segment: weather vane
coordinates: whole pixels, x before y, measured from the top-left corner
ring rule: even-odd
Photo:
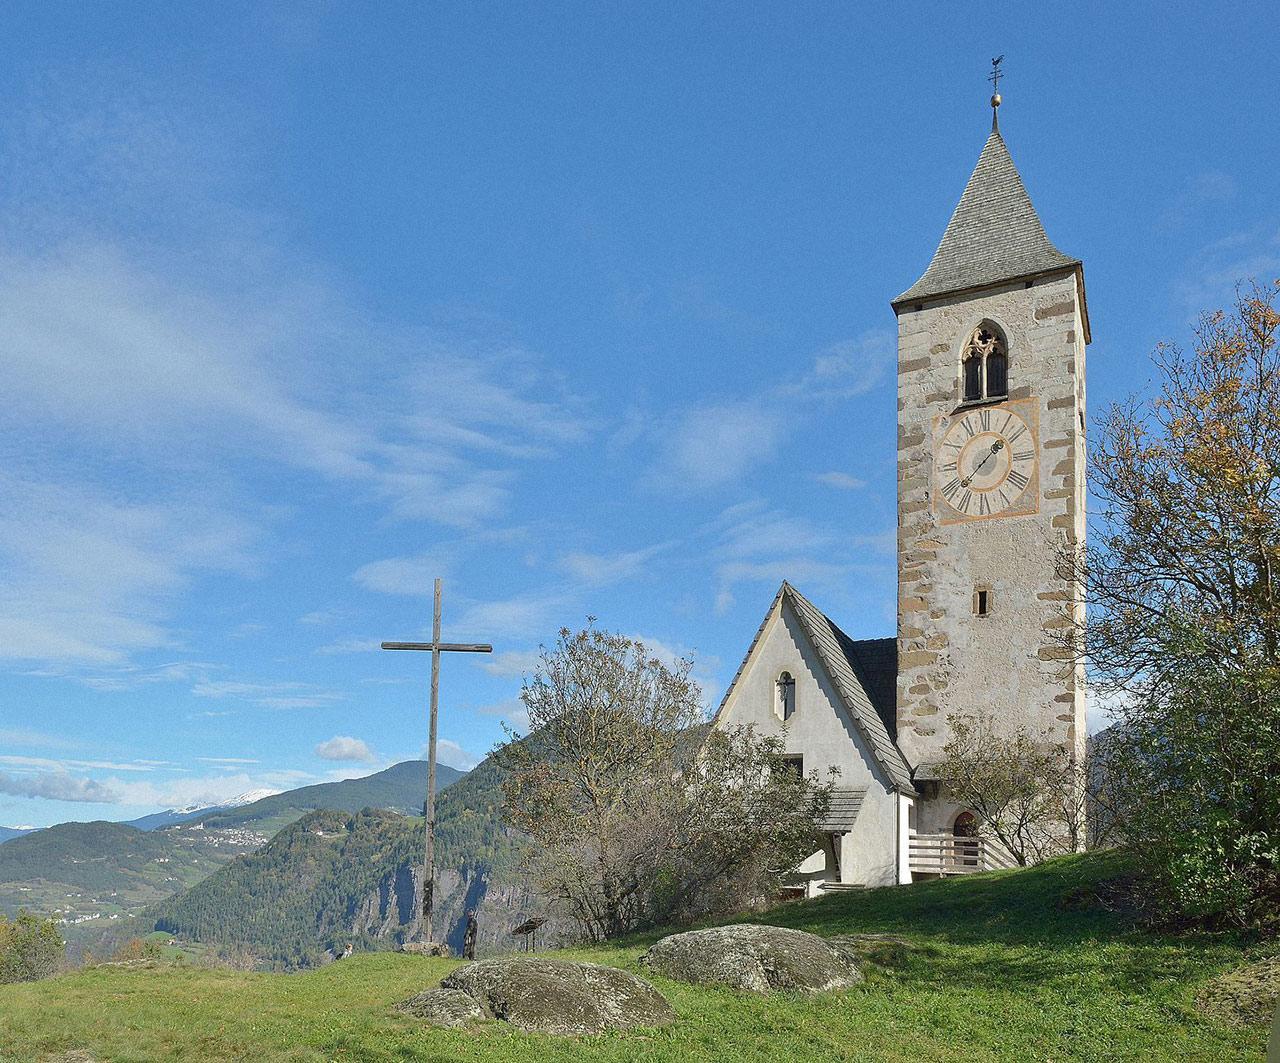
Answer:
[[[998,130],[998,108],[1002,101],[998,88],[999,81],[1004,76],[1000,66],[1005,58],[1003,54],[992,59],[992,70],[988,77],[993,86],[993,94],[991,98],[991,104],[993,111],[993,122],[992,126],[993,132]]]

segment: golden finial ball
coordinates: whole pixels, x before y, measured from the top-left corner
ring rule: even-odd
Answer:
[[[991,100],[991,105],[993,108],[997,108],[1001,105],[1002,97],[997,93],[992,95]]]

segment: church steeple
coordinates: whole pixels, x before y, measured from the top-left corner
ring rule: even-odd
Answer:
[[[1062,253],[1051,243],[1033,206],[994,119],[996,100],[993,96],[993,129],[929,266],[917,282],[892,302],[895,311],[931,299],[1070,269],[1081,271],[1081,262]]]

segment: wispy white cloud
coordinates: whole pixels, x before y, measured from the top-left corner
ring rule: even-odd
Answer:
[[[44,483],[0,471],[0,565],[8,574],[0,590],[0,657],[90,665],[119,664],[133,651],[169,646],[174,640],[163,622],[174,600],[201,570],[245,571],[252,530],[203,498],[186,496],[154,501],[130,501],[104,489],[81,484]]]
[[[578,444],[593,430],[590,415],[543,358],[490,328],[406,329],[376,325],[313,262],[274,241],[273,229],[241,206],[231,130],[207,135],[208,125],[177,114],[173,100],[138,99],[119,85],[95,85],[94,90],[55,94],[23,120],[10,111],[3,118],[7,174],[23,188],[22,210],[0,219],[0,325],[6,338],[0,378],[7,414],[0,449],[23,456],[0,476],[0,657],[80,665],[127,665],[140,652],[179,644],[173,619],[183,595],[202,573],[248,570],[274,517],[253,495],[246,467],[275,466],[342,486],[390,518],[468,527],[503,514],[522,466]],[[127,220],[114,237],[102,216]],[[170,231],[152,228],[162,214]],[[183,485],[212,484],[201,493]]]
[[[1180,300],[1189,321],[1194,321],[1201,313],[1227,307],[1232,302],[1238,285],[1255,281],[1265,283],[1280,276],[1280,223],[1273,217],[1249,229],[1238,231],[1212,241],[1186,260],[1180,277],[1174,284],[1174,294]]]
[[[455,741],[441,738],[437,740],[437,758],[439,762],[462,771],[469,771],[477,765],[483,758],[467,750]],[[425,748],[421,756],[426,756]]]
[[[80,744],[63,735],[56,735],[25,728],[0,728],[0,745],[11,747],[25,747],[51,749],[63,749],[72,748]]]
[[[1213,207],[1230,203],[1238,195],[1238,185],[1234,177],[1220,169],[1185,175],[1183,186],[1160,219],[1160,225],[1164,228],[1176,228],[1186,225]]]
[[[504,678],[520,678],[533,674],[541,663],[541,652],[535,649],[504,651],[480,657],[480,667],[492,675]]]
[[[574,589],[564,587],[531,591],[499,600],[472,603],[463,610],[457,621],[457,630],[470,637],[490,639],[501,636],[524,639],[554,633],[571,613],[578,596]]]
[[[830,487],[842,490],[858,490],[866,487],[866,481],[853,476],[847,473],[838,471],[830,471],[814,474],[814,479],[818,482]]]
[[[873,329],[855,338],[832,345],[814,354],[805,370],[747,397],[688,406],[669,417],[657,418],[648,434],[659,455],[646,479],[651,486],[693,493],[733,483],[772,462],[786,440],[824,410],[871,391],[885,379],[895,356],[896,339],[886,330]]]
[[[314,750],[315,755],[326,760],[351,762],[376,763],[378,758],[363,740],[349,736],[338,735],[317,745]]]
[[[326,626],[346,619],[348,614],[341,610],[332,609],[315,611],[305,614],[297,619],[300,624],[316,626]]]
[[[388,594],[430,597],[433,593],[434,579],[447,577],[453,571],[455,559],[453,549],[443,548],[433,553],[425,553],[410,557],[394,557],[367,563],[358,568],[352,578],[359,584],[367,589]]]
[[[195,760],[201,762],[228,765],[255,765],[260,763],[260,759],[252,758],[222,757],[196,757]]]
[[[761,467],[773,458],[786,433],[785,415],[781,410],[756,400],[699,406],[684,410],[664,432],[660,445],[659,460],[651,477],[656,485],[690,493],[719,486],[738,479],[751,469]]]
[[[786,579],[813,589],[837,588],[846,584],[858,571],[869,571],[874,565],[866,555],[883,551],[886,542],[896,543],[896,533],[849,537],[796,514],[776,510],[757,500],[732,506],[707,525],[703,532],[713,538],[710,554],[715,559],[717,586],[715,606],[718,613],[726,613],[736,601],[736,587],[744,583],[763,584],[775,587]]]
[[[228,680],[201,679],[192,688],[192,693],[198,697],[217,699],[226,698],[241,700],[264,707],[282,709],[325,707],[345,700],[346,695],[339,692],[318,688],[311,684],[297,681],[282,681],[265,683]]]
[[[510,698],[499,702],[477,708],[475,711],[481,715],[497,717],[505,721],[518,732],[525,733],[529,728],[529,719],[527,709],[520,698]]]
[[[293,769],[269,769],[260,771],[204,776],[185,776],[177,778],[139,781],[108,778],[101,782],[114,797],[113,803],[136,808],[164,808],[197,807],[216,805],[247,792],[262,789],[278,792],[321,781],[314,773]]]
[[[346,639],[340,639],[317,648],[315,652],[322,655],[336,655],[371,652],[380,649],[381,640],[374,638],[350,638]]]
[[[781,383],[777,390],[780,395],[792,396],[806,403],[817,404],[843,402],[867,393],[883,381],[896,358],[896,337],[886,329],[872,329],[855,338],[834,344],[818,352],[814,357],[807,371],[797,379]]]
[[[65,758],[55,759],[6,754],[0,756],[0,764],[32,769],[50,770],[58,772],[65,772],[70,769],[82,770],[90,769],[146,773],[152,771],[162,762],[140,761],[122,762]]]
[[[560,560],[560,567],[569,577],[586,586],[597,587],[613,584],[641,575],[650,560],[671,548],[675,544],[666,542],[635,550],[605,554],[578,552],[568,553]]]
[[[21,775],[0,772],[0,793],[27,798],[41,798],[50,800],[85,803],[113,803],[119,799],[117,792],[110,787],[92,779],[59,771],[52,771]]]

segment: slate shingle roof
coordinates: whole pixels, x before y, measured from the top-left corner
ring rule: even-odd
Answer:
[[[866,793],[866,788],[833,788],[828,814],[820,825],[822,830],[835,833],[847,833],[853,830]]]
[[[1061,252],[1049,241],[999,131],[993,129],[930,264],[918,281],[892,303],[894,307],[961,291],[1081,265]]]
[[[791,606],[828,674],[853,722],[863,735],[874,757],[896,789],[908,793],[914,793],[910,769],[896,744],[896,689],[897,655],[895,639],[853,640],[785,580],[758,630],[721,703],[717,719],[736,687],[774,611],[782,600]]]

